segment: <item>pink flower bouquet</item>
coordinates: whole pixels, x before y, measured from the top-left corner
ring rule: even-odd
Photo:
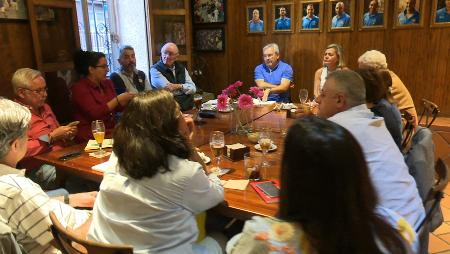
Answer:
[[[217,106],[218,110],[225,110],[228,108],[230,101],[237,101],[237,105],[239,109],[248,109],[253,107],[253,97],[257,98],[261,98],[264,94],[262,90],[255,86],[250,88],[249,94],[241,93],[239,88],[243,86],[243,82],[237,81],[221,91],[223,92],[218,96]]]

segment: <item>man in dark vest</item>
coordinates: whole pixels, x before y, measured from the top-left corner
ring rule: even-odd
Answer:
[[[152,66],[150,70],[152,87],[159,89],[165,89],[171,92],[180,106],[182,111],[186,111],[192,109],[194,105],[193,100],[193,95],[196,91],[196,87],[187,70],[182,64],[176,61],[179,55],[179,51],[176,44],[169,42],[164,45],[161,50],[161,60]]]
[[[145,91],[151,89],[149,82],[144,72],[136,69],[136,59],[135,55],[134,48],[130,46],[125,46],[120,49],[120,55],[118,61],[121,66],[120,72],[115,72],[111,74],[110,78],[113,82],[117,94],[120,94],[126,92],[136,93]]]

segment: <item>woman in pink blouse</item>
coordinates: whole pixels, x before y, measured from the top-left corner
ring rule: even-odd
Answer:
[[[110,136],[115,125],[115,113],[122,110],[123,107],[127,105],[130,99],[135,95],[127,92],[117,95],[114,89],[112,81],[106,77],[108,70],[107,62],[104,54],[100,52],[83,51],[81,50],[75,54],[75,68],[82,78],[71,87],[72,95],[72,100],[74,111],[74,119],[80,121],[78,128],[78,132],[76,137],[77,141],[83,142],[93,138],[91,130],[91,122],[95,120],[101,120],[105,123],[106,131],[106,135]]]

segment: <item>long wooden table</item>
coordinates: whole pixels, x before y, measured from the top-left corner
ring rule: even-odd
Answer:
[[[89,153],[84,151],[84,144],[79,144],[64,148],[61,150],[35,156],[34,158],[42,163],[54,165],[58,169],[58,173],[74,175],[100,183],[103,177],[103,172],[90,169],[91,167],[100,163],[107,161],[109,157],[101,158],[101,159],[89,156]],[[281,137],[280,126],[288,127],[292,121],[291,119],[286,119],[286,111],[274,111],[273,106],[255,107],[253,111],[253,125],[256,130],[265,128],[271,132],[272,139],[278,148],[266,156],[271,165],[262,172],[263,178],[268,179],[278,179],[280,162],[283,149],[283,137]],[[218,207],[220,211],[230,217],[247,218],[253,215],[274,216],[278,208],[278,204],[266,204],[249,185],[245,191],[225,189],[225,197],[226,205]],[[231,113],[218,113],[217,118],[209,119],[204,119],[206,123],[196,126],[194,140],[194,144],[204,153],[214,160],[209,147],[209,135],[211,131],[218,130],[222,131],[226,133],[225,138],[226,144],[241,143],[249,146],[251,154],[259,157],[263,154],[256,150],[253,143],[249,142],[247,136],[234,134],[230,133],[230,129]],[[226,168],[231,168],[232,172],[221,177],[221,179],[227,180],[232,179],[246,179],[243,160],[236,162],[223,158],[220,166]],[[66,161],[61,161],[57,159],[62,155],[80,150],[82,152],[80,156]],[[208,166],[211,167],[215,165],[213,160]]]

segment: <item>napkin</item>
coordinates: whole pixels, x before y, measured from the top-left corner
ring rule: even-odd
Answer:
[[[249,182],[249,180],[232,180],[224,181],[226,180],[221,180],[221,185],[222,183],[223,187],[229,189],[244,190],[246,189]]]
[[[112,165],[108,162],[110,161],[107,161],[93,166],[91,167],[94,171],[95,170],[99,171],[104,172],[108,169],[110,169],[110,165]]]
[[[84,150],[87,151],[91,150],[95,150],[99,149],[98,143],[94,140],[89,140]],[[113,139],[104,139],[102,143],[102,148],[112,148],[113,146]]]

